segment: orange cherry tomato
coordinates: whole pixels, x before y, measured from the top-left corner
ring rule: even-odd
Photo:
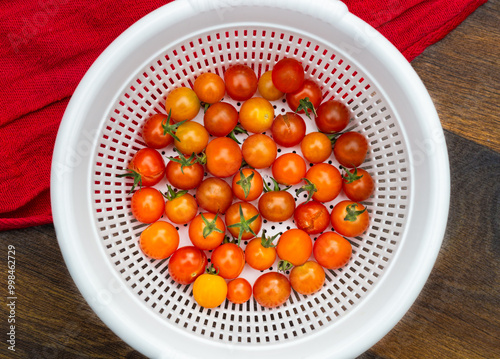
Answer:
[[[201,306],[205,308],[213,308],[217,307],[224,302],[226,298],[228,289],[226,282],[223,278],[218,275],[209,273],[204,273],[195,280],[193,287],[193,296],[196,302]]]
[[[279,99],[283,97],[284,93],[278,90],[274,85],[272,81],[272,71],[268,71],[262,74],[258,81],[258,91],[262,97],[269,101],[274,101]]]
[[[311,132],[305,136],[302,140],[301,145],[301,150],[304,157],[307,161],[314,164],[324,162],[329,158],[332,153],[332,144],[329,138],[324,134],[320,132]]]
[[[276,259],[276,252],[275,245],[272,243],[276,236],[268,238],[264,235],[261,237],[253,238],[247,245],[245,249],[245,258],[246,262],[253,268],[262,271],[270,268],[274,263]]]
[[[243,250],[237,245],[233,243],[224,243],[216,248],[212,253],[211,258],[211,262],[214,268],[222,278],[228,279],[232,279],[238,277],[241,273],[244,267],[245,263],[245,258]]]
[[[196,199],[200,207],[210,212],[224,214],[232,203],[233,197],[232,189],[225,181],[215,177],[208,177],[198,187],[196,191]]]
[[[240,277],[235,279],[231,281],[227,284],[227,299],[231,302],[235,304],[242,304],[246,302],[251,298],[252,292],[252,287],[249,282],[245,279]]]
[[[200,101],[207,104],[213,104],[220,101],[224,97],[225,91],[225,85],[223,79],[218,75],[214,73],[207,72],[202,74],[196,78],[193,85],[193,89]]]
[[[183,155],[181,155],[170,159],[166,167],[166,178],[171,185],[182,190],[188,190],[197,188],[202,181],[204,176],[204,167],[193,158],[187,158]]]
[[[189,237],[194,246],[202,250],[212,250],[218,247],[224,241],[226,227],[222,219],[217,214],[209,213],[200,213],[191,222],[189,226]]]
[[[368,229],[369,223],[369,215],[364,205],[353,201],[342,201],[337,203],[333,209],[331,215],[331,223],[336,232],[347,237],[355,237],[360,235]]]
[[[374,190],[375,186],[374,181],[370,174],[365,170],[360,168],[348,169],[344,167],[343,168],[345,172],[342,176],[343,179],[342,186],[344,192],[349,199],[356,202],[366,201],[372,194]]]
[[[301,187],[297,194],[304,190],[309,192],[309,196],[314,200],[320,202],[328,202],[333,200],[340,194],[342,187],[342,178],[339,170],[333,166],[327,163],[319,163],[310,167],[306,174],[305,179],[307,184]]]
[[[238,123],[238,112],[234,106],[228,103],[224,102],[217,102],[210,106],[206,111],[204,115],[204,125],[207,131],[212,135],[218,137],[223,137],[228,135],[235,128]]]
[[[304,264],[308,260],[312,253],[313,244],[309,235],[304,231],[300,229],[290,229],[283,233],[280,238],[276,247],[277,254],[279,258],[290,263],[294,266],[298,266]]]
[[[288,153],[278,157],[274,162],[272,166],[272,172],[273,176],[278,183],[288,185],[292,185],[300,183],[302,179],[305,176],[307,168],[304,159],[300,155],[293,153]]]
[[[261,229],[262,219],[256,207],[247,202],[234,202],[228,209],[225,214],[226,227],[233,237],[238,238],[238,241],[250,239],[256,236]]]
[[[231,176],[238,172],[241,166],[243,157],[239,145],[232,139],[225,137],[220,137],[212,140],[208,145],[205,152],[206,154],[206,168],[211,174],[217,177],[223,178]]]
[[[267,272],[258,277],[253,286],[253,295],[255,299],[261,306],[269,308],[277,307],[285,303],[288,299],[291,293],[291,286],[289,281],[283,274],[275,272]]]
[[[133,216],[139,221],[143,223],[152,223],[158,220],[163,215],[165,206],[165,201],[162,194],[154,188],[148,187],[143,187],[134,193],[131,200],[131,208]]]
[[[205,128],[205,127],[196,122],[190,121],[182,124],[178,127],[175,134],[179,140],[175,140],[174,143],[175,147],[182,153],[189,156],[193,153],[197,154],[203,151],[207,146],[209,139],[209,134]]]
[[[346,265],[350,260],[352,253],[352,246],[348,240],[336,233],[332,232],[325,232],[318,237],[314,243],[313,252],[314,257],[319,264],[325,268],[330,269],[337,269]]]
[[[171,119],[176,122],[187,120],[192,120],[199,112],[201,106],[200,101],[197,96],[195,92],[191,89],[186,87],[180,87],[173,90],[168,94],[166,98],[165,107],[166,113],[171,113]]]
[[[241,126],[246,130],[253,133],[260,133],[264,132],[270,128],[274,119],[274,106],[267,100],[260,97],[255,97],[245,101],[240,108],[239,119]]]
[[[317,234],[323,232],[327,228],[330,223],[330,216],[328,210],[322,203],[315,201],[307,201],[309,202],[302,203],[297,207],[294,213],[294,220],[297,228],[304,230],[307,234]]]
[[[277,222],[281,222],[291,218],[295,210],[295,201],[293,196],[285,190],[280,190],[278,183],[272,178],[271,178],[274,183],[274,187],[272,190],[265,182],[266,192],[260,198],[258,204],[259,211],[264,218],[270,221]]]
[[[198,205],[194,197],[190,193],[186,193],[174,198],[166,201],[165,208],[165,213],[169,220],[174,223],[179,224],[184,224],[188,223],[196,216],[198,209]]]
[[[316,292],[320,290],[323,285],[325,281],[325,273],[323,268],[317,263],[313,261],[308,261],[302,265],[293,267],[291,271],[289,277],[290,282],[293,289],[299,293],[304,295],[308,295]]]
[[[276,144],[269,136],[262,134],[253,134],[245,139],[242,145],[242,153],[243,157],[248,164],[254,168],[259,169],[267,168],[271,166],[275,160],[277,155],[277,148]]]
[[[239,199],[245,201],[252,201],[257,199],[261,194],[263,190],[263,181],[262,177],[259,172],[253,169],[245,168],[246,169],[241,169],[238,173],[234,175],[232,182],[232,187],[234,195]]]
[[[306,131],[306,125],[304,121],[300,115],[290,112],[289,112],[282,115],[278,115],[274,120],[271,127],[272,136],[276,143],[281,146],[286,147],[292,147],[297,145],[301,142],[305,135]]]
[[[171,224],[164,221],[158,221],[148,226],[141,234],[140,237],[139,245],[142,251],[148,256],[155,259],[164,259],[170,257],[178,247],[179,243],[179,235],[175,227]]]

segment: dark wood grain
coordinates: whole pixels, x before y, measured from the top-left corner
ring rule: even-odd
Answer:
[[[449,221],[444,241],[435,266],[422,292],[410,310],[389,334],[358,359],[390,358],[500,358],[500,289],[499,282],[500,234],[499,227],[500,187],[498,181],[500,176],[499,95],[499,41],[498,18],[500,13],[498,2],[490,1],[479,9],[442,41],[428,49],[412,63],[426,85],[435,103],[446,133],[452,177],[452,195]],[[14,355],[6,350],[5,341],[0,350],[0,358],[144,358],[109,330],[92,311],[79,292],[68,273],[58,246],[53,226],[48,225],[0,233],[1,249],[0,272],[7,273],[7,245],[11,244],[16,246],[16,293],[18,297],[16,309],[17,350]],[[6,297],[5,275],[2,279],[2,298]],[[7,317],[7,309],[3,302],[0,312],[3,318]],[[2,318],[2,329],[6,330],[6,321]]]

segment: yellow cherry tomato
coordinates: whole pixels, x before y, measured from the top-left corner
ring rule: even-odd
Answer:
[[[171,112],[171,119],[175,122],[179,122],[185,120],[192,120],[199,112],[201,106],[200,101],[197,96],[195,92],[191,89],[186,87],[180,87],[171,91],[167,96],[165,104],[165,109],[167,114]]]
[[[227,292],[227,285],[225,280],[221,277],[217,275],[208,273],[204,273],[195,280],[193,287],[193,294],[194,298],[199,305],[206,308],[214,308],[218,306],[223,303],[226,298]]]
[[[177,138],[174,142],[175,147],[182,153],[189,156],[193,153],[199,153],[205,149],[208,143],[209,139],[209,134],[205,127],[200,124],[196,122],[189,121],[180,125],[177,130],[175,134]]]
[[[241,126],[246,130],[253,133],[260,133],[264,132],[270,128],[274,119],[274,109],[272,104],[266,99],[259,97],[255,97],[245,101],[241,106],[239,116]]]
[[[277,89],[274,85],[272,81],[272,71],[268,71],[261,75],[258,81],[258,90],[261,96],[265,99],[270,101],[274,101],[279,99],[283,97],[284,93]]]

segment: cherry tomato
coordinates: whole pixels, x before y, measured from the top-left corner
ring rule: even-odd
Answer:
[[[305,135],[306,131],[306,125],[304,121],[300,115],[291,112],[285,113],[287,114],[277,116],[272,123],[271,130],[273,138],[278,145],[285,147],[292,147],[297,145],[301,142]]]
[[[321,104],[317,110],[315,121],[318,128],[321,132],[328,133],[334,133],[339,132],[346,128],[350,120],[350,116],[349,109],[342,103],[334,100],[330,100],[325,102]]]
[[[165,147],[174,142],[173,137],[165,131],[165,127],[168,128],[169,124],[167,121],[168,117],[163,114],[154,114],[146,120],[142,128],[142,136],[144,141],[149,148],[160,149]]]
[[[131,160],[128,165],[127,171],[128,173],[117,176],[120,177],[131,177],[135,180],[131,190],[132,192],[137,185],[146,186],[153,186],[161,181],[165,174],[165,163],[163,158],[159,152],[151,148],[143,148],[136,153]]]
[[[349,201],[342,201],[336,204],[331,213],[331,223],[336,232],[347,237],[355,237],[360,235],[366,231],[369,225],[369,216],[367,210],[362,204],[353,201]]]
[[[246,130],[253,133],[260,133],[264,132],[270,128],[273,122],[274,116],[274,108],[268,100],[260,97],[254,97],[245,101],[240,108],[239,119],[241,126]]]
[[[315,114],[321,103],[323,95],[320,86],[314,81],[309,79],[305,79],[301,87],[296,91],[292,93],[287,93],[286,98],[287,103],[290,109],[294,112],[302,113],[306,113],[310,118],[309,112]]]
[[[277,148],[276,144],[269,136],[262,134],[254,134],[245,139],[242,145],[242,153],[243,157],[247,164],[257,169],[261,169],[270,167],[275,160],[277,155]]]
[[[248,243],[245,249],[245,258],[246,262],[253,268],[257,270],[265,270],[270,268],[274,263],[276,259],[276,252],[275,245],[271,242],[273,242],[277,235],[273,237],[267,238],[264,233],[262,237],[254,238]]]
[[[319,202],[328,202],[333,200],[340,194],[342,187],[342,178],[339,170],[330,164],[324,163],[319,163],[310,167],[306,174],[305,179],[307,184],[301,187],[297,192],[297,194],[303,191],[309,191],[309,198]]]
[[[337,269],[346,265],[350,260],[352,253],[352,247],[349,241],[338,234],[333,232],[325,232],[318,237],[313,246],[313,255],[317,262],[326,269]]]
[[[209,139],[209,134],[205,128],[201,124],[192,121],[188,121],[180,125],[175,133],[179,140],[175,140],[174,143],[175,147],[182,153],[186,155],[190,155],[193,153],[199,153],[203,151],[207,146]]]
[[[279,99],[283,97],[284,93],[278,90],[274,85],[272,81],[272,71],[268,71],[262,74],[258,81],[258,91],[262,97],[269,101],[274,101]]]
[[[257,199],[261,194],[263,190],[263,182],[262,177],[259,172],[253,169],[246,168],[241,170],[233,177],[232,184],[232,189],[235,196],[239,199],[245,201],[252,201]]]
[[[203,274],[208,263],[207,257],[203,251],[193,246],[186,246],[178,249],[174,252],[169,260],[168,271],[173,280],[180,284],[189,284],[194,282],[197,277]]]
[[[343,167],[344,171],[345,171],[342,176],[343,178],[342,187],[344,192],[349,199],[356,202],[366,201],[371,196],[373,192],[375,187],[373,179],[369,173],[363,169],[359,168],[349,169]]]
[[[182,155],[170,159],[166,167],[166,177],[169,183],[175,187],[184,190],[196,189],[202,181],[204,176],[204,167],[194,159],[194,155],[188,158]]]
[[[223,278],[218,275],[209,273],[204,273],[195,280],[193,287],[193,296],[196,302],[201,306],[205,308],[213,308],[217,307],[224,302],[226,298],[228,289],[226,282]]]
[[[148,226],[141,234],[140,237],[139,245],[142,251],[148,256],[155,259],[164,259],[170,257],[178,247],[179,243],[179,235],[175,227],[171,224],[164,221],[158,221]]]
[[[261,306],[269,308],[277,307],[285,303],[288,299],[291,293],[291,286],[289,281],[283,274],[275,272],[267,272],[258,277],[253,286],[253,295],[255,299]]]
[[[360,166],[364,161],[366,157],[368,150],[368,143],[365,137],[361,134],[357,132],[346,132],[339,136],[336,141],[333,150],[335,157],[340,164],[346,167],[351,168]]]
[[[330,215],[326,207],[321,203],[314,201],[311,201],[298,205],[294,213],[294,220],[297,227],[303,230],[309,234],[315,234],[323,232],[328,226],[330,222]]]
[[[252,97],[255,93],[257,89],[258,82],[257,77],[252,69],[248,66],[240,64],[230,66],[225,72],[224,75],[224,81],[226,86],[226,90],[229,96],[233,99],[237,101],[244,101]]]
[[[231,281],[227,284],[227,299],[231,302],[235,304],[242,304],[246,302],[251,298],[252,292],[252,287],[249,282],[245,279],[240,277],[235,279]]]
[[[238,172],[241,166],[243,157],[239,145],[232,139],[225,137],[220,137],[212,140],[208,145],[205,152],[206,154],[206,168],[211,174],[217,177],[223,178],[231,176]]]
[[[228,209],[225,214],[225,219],[226,227],[233,237],[238,238],[238,244],[242,239],[245,240],[250,239],[256,236],[261,229],[262,219],[256,207],[247,202],[234,202]]]
[[[217,214],[209,213],[199,213],[191,222],[189,226],[189,237],[194,246],[203,250],[212,250],[216,248],[221,244],[225,237],[225,232],[226,228],[224,222]]]
[[[222,278],[228,279],[232,279],[238,277],[241,273],[244,267],[245,263],[245,258],[243,250],[237,245],[233,243],[224,243],[216,248],[212,253],[211,258],[211,262],[214,268]]]
[[[273,176],[278,183],[287,185],[291,185],[298,184],[302,179],[305,175],[307,170],[306,165],[302,157],[294,153],[288,153],[278,157],[274,162],[272,166],[272,172]]]
[[[301,148],[302,154],[307,161],[314,164],[323,162],[327,160],[330,156],[332,152],[332,144],[328,136],[320,132],[311,132],[304,137],[301,143]]]
[[[198,205],[194,197],[190,194],[183,191],[178,194],[174,194],[170,199],[166,201],[165,208],[165,213],[169,220],[174,223],[179,224],[184,224],[188,223],[196,216],[198,209]]]
[[[304,295],[308,295],[319,291],[322,287],[325,281],[325,273],[323,268],[317,263],[313,261],[309,261],[300,266],[296,266],[291,270],[289,278],[292,288],[299,293]]]
[[[212,135],[218,137],[223,137],[228,135],[236,126],[238,122],[238,112],[234,106],[228,103],[224,102],[217,102],[210,106],[206,111],[204,115],[204,125],[207,131]]]
[[[259,211],[264,219],[274,222],[281,222],[287,220],[292,217],[295,209],[295,201],[293,196],[285,190],[280,190],[278,183],[273,179],[274,185],[274,189],[271,190],[265,183],[266,191],[260,198],[258,204]]]
[[[312,253],[313,244],[309,235],[304,231],[300,229],[290,229],[283,233],[280,238],[276,247],[277,254],[280,259],[290,263],[294,266],[298,266],[304,264],[308,260]]]
[[[163,215],[165,206],[165,202],[163,196],[159,191],[154,188],[148,187],[143,187],[134,193],[131,200],[131,210],[134,217],[139,221],[143,223],[152,223],[158,220]]]
[[[166,113],[171,112],[171,119],[176,122],[187,120],[192,120],[199,112],[201,106],[200,101],[193,90],[189,88],[185,87],[180,87],[173,90],[167,95],[165,103],[165,107]]]
[[[207,104],[213,104],[220,101],[224,97],[225,91],[225,85],[223,79],[218,75],[214,73],[207,72],[202,74],[196,78],[193,85],[193,89],[200,101]]]
[[[296,91],[300,89],[304,80],[304,71],[302,66],[300,62],[292,58],[283,58],[275,64],[272,70],[272,81],[276,88],[280,91],[284,93],[291,93]]]
[[[233,195],[231,187],[224,181],[215,177],[208,177],[199,186],[196,191],[196,198],[200,207],[210,212],[224,214],[232,203]]]

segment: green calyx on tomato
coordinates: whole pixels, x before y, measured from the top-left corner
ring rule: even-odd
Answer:
[[[117,177],[121,178],[126,177],[133,178],[134,182],[129,192],[130,195],[134,190],[137,185],[139,185],[139,188],[142,188],[142,179],[140,174],[136,171],[131,169],[126,169],[127,173],[117,175]]]
[[[252,184],[252,180],[255,174],[253,171],[252,174],[247,177],[246,177],[241,169],[240,170],[240,180],[235,183],[239,185],[242,187],[245,197],[246,198],[248,197]]]
[[[347,206],[346,209],[346,213],[347,213],[344,219],[345,221],[354,222],[356,221],[357,217],[367,210],[366,209],[365,207],[363,210],[356,210],[356,208],[358,205],[357,203],[353,203],[353,204]]]
[[[305,203],[309,202],[314,194],[314,193],[318,191],[316,185],[306,178],[303,178],[303,179],[306,183],[306,185],[304,185],[295,191],[297,196],[301,193],[305,191],[309,192],[308,193],[308,196],[306,201],[303,203]]]
[[[280,189],[278,182],[273,178],[271,177],[272,182],[273,180],[274,185],[273,189],[270,188],[266,182],[267,181],[263,181],[264,188],[264,192],[272,192],[285,191],[291,188],[292,187],[291,185],[284,188],[285,189]]]
[[[212,263],[211,265],[206,267],[205,273],[213,275],[218,275],[219,271],[219,269],[216,269]]]
[[[311,119],[309,111],[313,111],[312,112],[316,117],[317,115],[316,110],[313,104],[309,99],[308,97],[303,98],[305,99],[300,99],[299,104],[299,105],[296,110],[295,113],[297,113],[302,110],[303,110],[308,118]]]
[[[288,261],[284,260],[280,260],[278,263],[278,271],[280,271],[285,272],[290,270],[293,268],[293,264]]]
[[[230,138],[236,142],[236,143],[241,144],[237,138],[236,139],[236,134],[240,134],[243,133],[247,135],[248,137],[248,131],[239,125],[238,125],[234,127],[234,128],[226,137]]]
[[[256,236],[256,234],[251,227],[250,224],[256,220],[259,216],[259,214],[256,215],[246,220],[244,216],[243,210],[241,205],[239,205],[240,222],[227,226],[227,228],[239,228],[238,238],[237,239],[237,243],[236,243],[239,247],[244,232],[249,232],[253,235]]]
[[[346,172],[342,174],[342,178],[344,179],[346,184],[350,184],[362,178],[364,176],[362,175],[358,175],[357,172],[357,167],[354,167],[354,172],[350,172],[347,168],[341,165],[340,164],[340,168]]]
[[[177,123],[172,124],[170,123],[171,115],[171,109],[165,122],[162,122],[161,126],[162,126],[164,135],[168,134],[173,137],[176,141],[180,142],[180,140],[175,134],[175,130],[181,125],[187,121],[188,120],[184,120]]]
[[[266,231],[264,230],[262,234],[261,241],[261,245],[265,248],[273,248],[277,246],[274,244],[273,243],[274,241],[277,237],[282,235],[282,233],[281,232],[274,235],[275,236],[267,237],[266,235]]]
[[[173,189],[170,185],[167,185],[167,192],[163,193],[162,193],[165,198],[170,201],[171,201],[184,195],[189,192],[187,190],[177,191]]]
[[[201,164],[199,157],[194,153],[193,152],[189,158],[188,158],[183,154],[175,149],[174,150],[179,154],[179,158],[169,157],[170,160],[179,163],[181,166],[181,171],[184,175],[184,173],[183,169],[190,166],[196,164],[194,163],[199,163]]]
[[[205,218],[203,214],[201,214],[201,217],[205,225],[205,226],[202,233],[204,238],[206,238],[213,232],[223,233],[223,231],[218,228],[217,227],[216,222],[218,218],[218,213],[217,213],[212,221],[210,222]]]

